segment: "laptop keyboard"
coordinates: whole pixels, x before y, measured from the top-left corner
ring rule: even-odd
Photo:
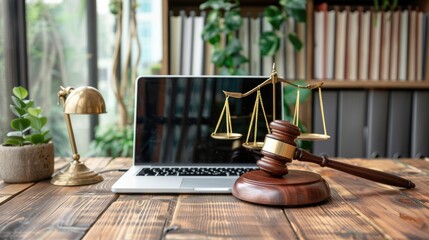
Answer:
[[[239,176],[247,172],[258,169],[257,167],[249,168],[218,168],[192,167],[186,168],[188,167],[182,167],[178,168],[176,167],[168,168],[162,167],[164,168],[144,168],[136,175],[141,176]]]

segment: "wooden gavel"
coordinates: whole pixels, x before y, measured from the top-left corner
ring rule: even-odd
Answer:
[[[261,151],[263,156],[257,163],[260,169],[270,174],[274,177],[280,177],[285,175],[289,172],[286,164],[294,159],[296,160],[315,163],[323,167],[328,167],[354,175],[363,178],[373,181],[385,184],[409,189],[415,187],[415,184],[409,180],[390,174],[383,172],[340,162],[329,159],[325,156],[317,156],[296,147],[295,139],[300,135],[300,129],[287,121],[276,120],[270,123],[270,127],[272,130],[272,134],[266,134],[265,143]]]

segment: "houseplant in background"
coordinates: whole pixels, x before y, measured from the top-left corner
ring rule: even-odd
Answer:
[[[34,101],[31,99],[27,99],[28,95],[28,91],[23,87],[13,87],[12,103],[9,107],[16,118],[11,120],[10,126],[14,131],[8,132],[4,142],[0,147],[0,178],[8,183],[19,183],[30,182],[48,178],[53,174],[54,168],[54,146],[51,140],[49,130],[44,129],[48,119],[42,115],[42,108],[34,106]]]

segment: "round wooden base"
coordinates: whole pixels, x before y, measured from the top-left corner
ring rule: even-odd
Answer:
[[[232,194],[239,199],[249,202],[266,205],[287,206],[298,206],[312,204],[321,202],[330,197],[330,190],[329,186],[321,176],[315,173],[295,170],[290,170],[288,174],[282,177],[274,177],[265,171],[259,170],[254,171],[243,174],[235,183],[233,187]]]

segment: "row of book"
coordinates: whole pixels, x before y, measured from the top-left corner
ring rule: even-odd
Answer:
[[[324,3],[317,6],[314,15],[314,79],[329,79],[353,81],[360,80],[391,81],[423,81],[426,77],[428,17],[429,15],[420,11],[411,9],[392,11],[384,11],[364,10],[361,6],[353,10],[347,6],[341,9],[337,6],[328,10],[328,4]]]
[[[328,89],[323,92],[324,114],[327,132],[330,137],[328,141],[314,141],[312,150],[313,154],[341,157],[358,158],[421,158],[429,156],[429,126],[427,122],[429,115],[429,109],[426,105],[429,101],[429,91],[423,90],[350,90]],[[320,109],[313,107],[313,128],[315,133],[323,133],[324,129],[322,115]],[[313,92],[313,106],[319,106],[320,102],[317,92]]]
[[[271,27],[267,20],[263,16],[255,17],[247,16],[243,18],[243,23],[236,35],[239,38],[242,45],[242,54],[250,61],[242,66],[249,75],[260,76],[269,76],[272,70],[273,62],[276,62],[276,69],[280,77],[291,79],[305,79],[305,30],[306,28],[305,23],[297,23],[294,19],[290,18],[283,24],[281,32],[283,36],[281,39],[280,48],[275,56],[262,56],[260,52],[259,41],[261,34],[266,31],[270,31]],[[191,11],[187,14],[185,11],[181,11],[177,17],[170,12],[169,23],[169,73],[175,75],[213,75],[218,73],[218,70],[210,60],[210,55],[213,50],[212,46],[202,40],[201,36],[206,20],[206,15],[203,11],[198,15]],[[288,40],[287,36],[290,32],[294,32],[303,43],[303,48],[297,52]]]

